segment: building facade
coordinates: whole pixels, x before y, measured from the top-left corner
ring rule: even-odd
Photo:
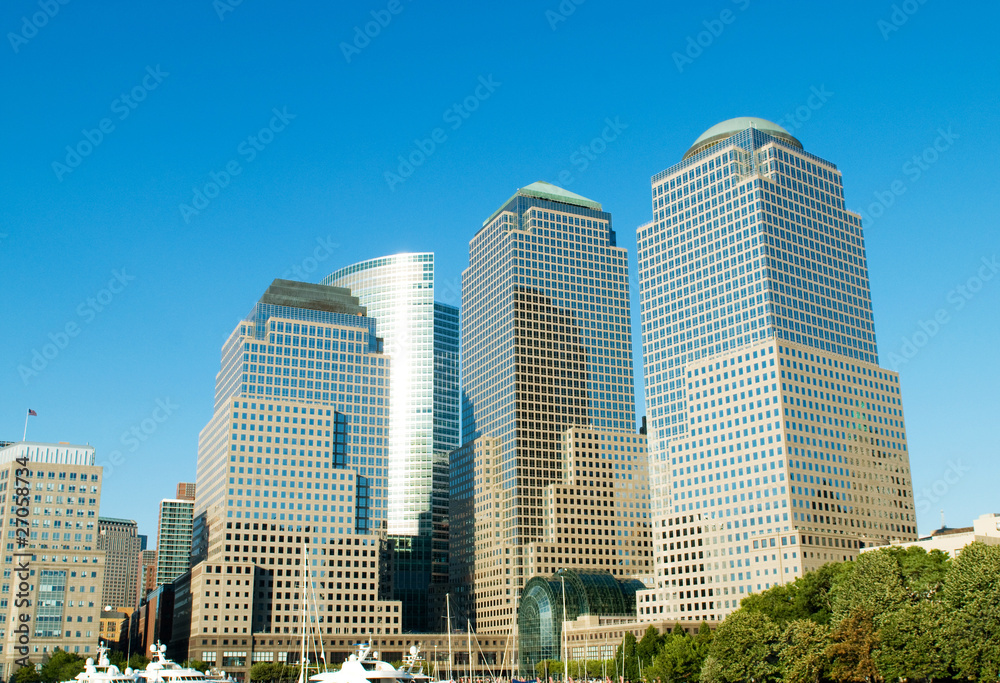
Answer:
[[[434,302],[434,255],[430,253],[406,253],[372,259],[344,267],[325,278],[322,284],[349,289],[375,321],[376,332],[393,364],[392,389],[389,398],[387,509],[386,528],[394,546],[392,580],[394,595],[404,603],[408,631],[435,631],[444,605],[448,576],[448,546],[447,523],[448,491],[447,469],[448,453],[459,445],[458,352],[459,345],[458,308]]]
[[[116,610],[120,608],[135,609],[140,597],[138,592],[141,555],[143,540],[137,533],[137,523],[133,520],[99,517],[98,526],[97,547],[106,553],[102,606],[110,606]]]
[[[195,500],[196,488],[196,484],[194,483],[181,482],[177,484],[177,489],[175,498],[179,500],[187,500],[191,501]]]
[[[952,528],[944,526],[934,531],[929,535],[910,542],[895,541],[891,543],[891,547],[907,548],[912,547],[919,547],[928,552],[936,550],[946,553],[953,559],[957,557],[965,546],[975,542],[979,542],[988,545],[1000,545],[1000,513],[986,513],[975,519],[971,527]],[[862,551],[877,550],[880,546],[872,545]]]
[[[160,502],[158,526],[156,584],[161,585],[169,583],[189,570],[192,551],[192,533],[194,506],[194,500],[165,499]]]
[[[276,279],[226,342],[216,385],[216,412],[200,435],[196,511],[203,519],[205,557],[174,583],[172,640],[185,643],[192,656],[244,674],[247,654],[267,644],[299,642],[304,620],[316,637],[348,639],[400,632],[400,603],[381,599],[379,565],[387,516],[388,448],[390,365],[372,319],[347,289]],[[308,614],[302,614],[303,599],[309,603]]]
[[[39,664],[57,648],[85,656],[96,651],[99,637],[105,567],[105,551],[98,549],[98,521],[103,469],[95,463],[95,450],[92,446],[22,442],[0,446],[0,499],[11,511],[0,523],[0,531],[9,544],[4,559],[4,577],[0,592],[0,640],[2,644],[3,677],[6,681],[24,663]]]
[[[679,163],[652,177],[653,221],[638,229],[640,305],[654,511],[655,588],[640,597],[640,618],[720,619],[737,607],[743,596],[792,579],[826,561],[851,559],[864,545],[915,537],[915,517],[898,374],[879,368],[861,218],[845,209],[842,177],[835,165],[805,151],[799,141],[775,124],[759,119],[734,119],[714,126],[698,138]]]
[[[154,549],[145,549],[141,551],[141,572],[139,578],[139,586],[138,590],[140,599],[144,599],[147,594],[156,588],[157,556],[157,551]]]
[[[510,572],[485,595],[471,594],[468,608],[477,628],[506,631],[513,622],[518,595],[525,582],[526,548],[544,537],[544,508],[546,487],[565,478],[563,442],[567,428],[576,426],[625,431],[635,429],[627,252],[617,245],[610,215],[598,203],[549,184],[539,182],[520,189],[487,219],[470,243],[470,264],[463,274],[462,378],[463,396],[463,445],[452,458],[453,491],[464,486],[461,469],[475,469],[476,440],[490,440],[490,485],[498,498],[489,499],[489,509],[480,506],[478,482],[473,487],[474,530],[489,519],[501,556],[510,559]],[[476,544],[476,535],[456,538],[453,527],[452,545]],[[468,580],[467,566],[454,578]],[[479,617],[489,611],[489,628]]]

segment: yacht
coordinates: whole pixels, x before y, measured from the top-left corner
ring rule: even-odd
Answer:
[[[311,676],[308,680],[315,683],[410,683],[415,680],[412,674],[403,669],[397,669],[390,664],[378,659],[380,653],[371,651],[373,647],[369,644],[359,644],[357,653],[350,655],[347,661],[343,663],[340,670],[335,672],[324,672]]]
[[[98,645],[98,660],[96,665],[93,658],[86,658],[84,671],[78,674],[73,680],[63,683],[138,683],[138,674],[128,667],[123,673],[117,666],[110,663],[108,656],[108,648],[104,645]]]
[[[152,659],[144,670],[139,671],[135,680],[139,683],[178,683],[188,681],[195,681],[199,683],[236,683],[234,679],[226,675],[224,671],[216,675],[207,675],[196,669],[182,667],[166,657],[166,646],[159,643],[150,646]]]

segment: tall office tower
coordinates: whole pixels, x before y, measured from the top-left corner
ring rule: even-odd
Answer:
[[[430,253],[406,253],[372,259],[341,268],[324,279],[321,284],[348,288],[375,321],[377,335],[383,339],[385,352],[392,360],[393,370],[389,409],[388,450],[388,505],[387,530],[393,545],[393,594],[404,603],[404,627],[411,632],[435,630],[448,588],[447,503],[448,492],[447,471],[448,453],[459,445],[458,356],[458,309],[434,301],[434,255]]]
[[[138,589],[139,585],[140,557],[143,542],[137,533],[137,523],[133,520],[99,517],[98,526],[97,547],[105,551],[106,557],[102,604],[116,609],[121,608],[134,609],[139,601]]]
[[[189,625],[190,651],[205,661],[222,661],[268,650],[271,657],[294,644],[281,638],[300,632],[303,592],[318,609],[321,619],[310,618],[324,636],[399,633],[399,604],[379,599],[378,575],[379,535],[385,529],[388,432],[389,362],[372,318],[347,289],[276,279],[225,343],[216,385],[215,414],[200,434],[196,510],[203,519],[205,557],[174,588],[174,605],[188,605],[182,616]],[[214,591],[231,577],[243,587],[237,601],[201,601],[203,590]]]
[[[140,602],[150,592],[156,588],[157,551],[154,549],[145,549],[141,551],[141,572],[139,578],[139,590]]]
[[[164,499],[160,501],[158,528],[156,584],[160,585],[171,582],[189,570],[191,559],[193,517],[195,504],[193,500]]]
[[[177,490],[175,498],[179,500],[195,500],[196,486],[194,483],[186,483],[182,482],[177,484]]]
[[[656,588],[640,598],[641,618],[722,619],[748,594],[794,578],[826,561],[853,558],[866,543],[915,538],[913,502],[898,376],[878,366],[864,240],[859,216],[844,209],[842,176],[834,164],[809,153],[786,130],[762,119],[738,118],[715,125],[698,138],[680,162],[651,178],[654,220],[638,229],[640,304],[654,510]]]
[[[565,430],[571,426],[631,431],[635,424],[629,308],[627,252],[617,246],[610,215],[598,203],[549,184],[538,181],[519,190],[486,220],[470,243],[470,263],[463,275],[463,445],[452,457],[453,490],[463,486],[462,472],[472,468],[477,439],[489,439],[491,452],[491,485],[499,479],[500,487],[489,513],[475,505],[475,525],[463,527],[467,532],[488,516],[511,572],[504,572],[503,597],[485,599],[473,594],[469,607],[475,617],[488,608],[495,630],[505,630],[514,617],[517,596],[524,582],[525,547],[543,537],[544,487],[563,479],[565,465],[562,448]],[[475,538],[466,534],[452,544],[475,544]],[[482,485],[474,479],[472,493],[477,495]],[[468,571],[457,568],[460,580]]]
[[[95,464],[95,449],[90,446],[25,442],[0,444],[0,484],[5,492],[8,509],[0,521],[0,532],[10,545],[3,559],[4,576],[0,590],[9,602],[9,613],[3,609],[6,625],[2,634],[2,678],[7,681],[23,664],[40,664],[57,648],[86,657],[97,650],[105,569],[105,552],[97,547],[98,520],[103,468]]]

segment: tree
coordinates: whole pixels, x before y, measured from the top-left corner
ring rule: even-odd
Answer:
[[[953,644],[954,652],[954,667],[962,677],[983,681],[996,681],[1000,676],[1000,582],[996,581],[1000,573],[1000,546],[987,546],[979,541],[966,546],[952,563],[942,591],[950,612],[944,639]]]
[[[637,651],[637,646],[635,636],[630,632],[626,632],[625,636],[621,645],[617,648],[615,659],[615,670],[621,675],[623,675],[625,680],[635,682],[639,680],[639,669]]]
[[[875,629],[871,613],[859,607],[847,617],[841,620],[831,635],[832,642],[826,649],[825,653],[830,662],[830,676],[833,680],[844,683],[876,680],[880,675],[872,654],[879,644],[878,634]],[[881,554],[873,552],[861,556]]]
[[[861,553],[854,562],[837,576],[832,587],[833,599],[833,620],[834,624],[861,611],[878,619],[901,606],[907,597],[903,582],[901,569],[894,554],[881,549],[870,552]]]
[[[799,619],[788,624],[783,633],[779,655],[784,673],[784,682],[789,683],[818,683],[829,665],[824,652],[829,643],[829,630],[826,626],[807,619]]]
[[[848,568],[848,563],[829,563],[816,570],[809,572],[794,582],[798,589],[794,596],[797,618],[807,618],[820,624],[826,624],[830,622],[833,611],[831,589],[838,576]]]
[[[150,662],[149,658],[141,654],[133,654],[128,660],[127,666],[132,668],[134,670],[144,669]]]
[[[38,683],[42,680],[34,666],[23,666],[14,673],[12,677],[12,683]]]
[[[723,680],[732,682],[753,680],[757,683],[777,680],[779,671],[778,650],[780,631],[770,618],[761,613],[739,609],[728,616],[717,629],[710,650],[710,658],[715,659],[712,666],[718,668],[718,674]]]
[[[799,587],[796,582],[775,586],[762,592],[747,596],[741,603],[741,608],[748,611],[757,612],[765,615],[777,625],[782,628],[788,623],[796,619],[805,618],[796,603],[796,596],[799,591]]]
[[[80,655],[71,653],[61,649],[57,648],[43,665],[40,674],[41,681],[48,683],[56,683],[73,679],[76,675],[84,670],[85,661]]]
[[[875,651],[875,660],[881,675],[888,679],[932,679],[951,678],[950,655],[951,647],[941,647],[950,644],[945,627],[950,611],[944,600],[925,599],[917,603],[905,605],[883,618],[879,632],[880,647]]]
[[[637,654],[642,664],[643,668],[650,667],[654,658],[663,646],[663,638],[657,628],[651,625],[647,629],[642,638],[637,645]]]
[[[682,636],[673,633],[667,637],[662,648],[646,672],[645,680],[658,680],[667,683],[690,681],[696,680],[701,667],[704,656],[696,649],[693,638],[687,634],[682,632]]]

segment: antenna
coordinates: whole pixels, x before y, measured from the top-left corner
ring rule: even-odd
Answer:
[[[941,521],[941,528],[944,529],[945,527],[945,514],[943,508],[941,511],[940,509]]]

